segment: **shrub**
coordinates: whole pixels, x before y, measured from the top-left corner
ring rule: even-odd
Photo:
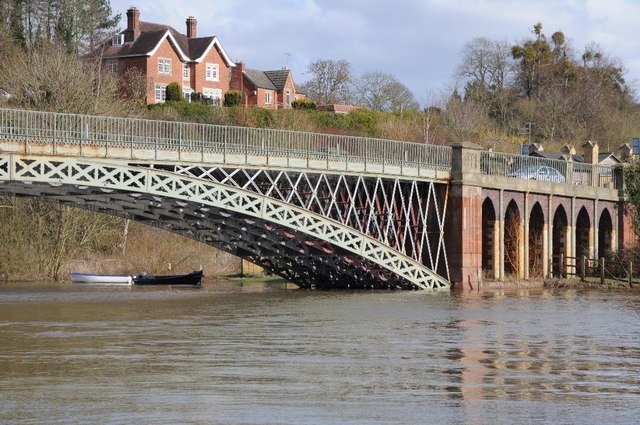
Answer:
[[[171,82],[173,83],[168,84],[166,88],[166,102],[179,102],[184,100],[182,92],[182,88],[179,83],[175,82]]]
[[[224,96],[224,103],[223,103],[225,107],[231,107],[241,105],[242,99],[242,91],[231,90],[227,92],[226,92]]]
[[[260,108],[255,108],[256,118],[256,126],[259,128],[268,128],[273,126],[275,122],[274,115],[271,110]]]
[[[292,108],[294,109],[315,110],[316,108],[316,104],[311,99],[303,98],[304,99],[294,100],[291,104]]]

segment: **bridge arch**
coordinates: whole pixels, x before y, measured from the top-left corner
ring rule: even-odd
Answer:
[[[523,222],[517,202],[513,199],[507,206],[505,211],[503,243],[504,243],[504,260],[505,274],[521,279],[524,275],[524,268]]]
[[[487,196],[482,205],[482,269],[485,277],[495,279],[497,276],[499,254],[497,244],[498,226],[499,222],[496,218],[496,210],[491,199]]]
[[[555,276],[566,274],[566,261],[569,251],[569,223],[566,211],[563,205],[559,205],[556,210],[553,217],[552,238],[553,243],[552,248],[552,271]]]
[[[602,257],[606,255],[611,252],[613,245],[613,223],[610,212],[606,207],[602,212],[598,224],[598,257]]]
[[[536,201],[531,210],[528,223],[529,229],[529,249],[528,253],[529,263],[529,276],[531,277],[540,278],[544,276],[545,264],[544,256],[545,252],[545,216],[541,204]]]
[[[575,241],[576,247],[575,254],[576,268],[575,272],[579,273],[582,267],[583,258],[589,258],[591,257],[593,242],[593,231],[590,218],[586,208],[581,207],[576,218],[575,229]]]
[[[42,196],[60,202],[89,202],[121,216],[133,215],[135,219],[150,221],[161,227],[205,241],[215,241],[215,236],[224,235],[227,239],[222,246],[233,245],[236,253],[255,261],[261,253],[271,257],[263,259],[262,264],[274,264],[274,271],[290,279],[283,270],[290,264],[311,257],[304,270],[307,277],[299,276],[302,286],[311,286],[311,282],[319,282],[309,275],[328,277],[334,288],[343,285],[349,276],[361,276],[353,283],[364,286],[420,288],[418,289],[449,287],[446,280],[416,261],[378,241],[340,223],[306,210],[250,191],[196,178],[153,169],[72,158],[50,157],[24,157],[4,154],[0,158],[0,191],[7,193],[18,193],[30,196]],[[269,240],[271,234],[283,235],[287,240]],[[311,249],[325,253],[324,259],[319,255],[308,255]],[[365,267],[357,267],[359,263],[366,263]]]

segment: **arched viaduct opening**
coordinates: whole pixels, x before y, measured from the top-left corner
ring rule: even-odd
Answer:
[[[523,242],[522,233],[523,233],[521,216],[516,202],[513,199],[508,205],[505,213],[504,232],[504,259],[505,275],[512,277],[519,278],[523,277]]]
[[[552,250],[552,272],[554,276],[564,275],[566,271],[567,255],[568,244],[567,241],[568,223],[566,211],[563,206],[559,206],[554,214],[552,234],[553,245]]]
[[[531,211],[529,222],[529,276],[538,278],[543,277],[544,271],[544,226],[545,228],[544,214],[541,206],[537,201]]]
[[[496,217],[495,209],[492,201],[488,198],[483,202],[482,211],[482,268],[485,277],[495,279],[497,276],[497,261],[498,257],[497,252],[497,246],[496,242],[497,228],[498,223]]]
[[[581,272],[583,266],[583,262],[590,257],[590,249],[592,237],[592,231],[589,216],[586,208],[582,207],[579,212],[576,221],[575,233],[576,249],[575,253],[576,257],[576,268],[575,273],[577,274]]]
[[[608,210],[606,208],[602,213],[598,225],[598,256],[601,257],[605,256],[612,251],[612,244],[613,226],[611,216]]]

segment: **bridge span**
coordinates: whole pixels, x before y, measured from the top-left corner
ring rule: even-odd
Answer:
[[[244,258],[303,287],[432,289],[449,287],[451,283],[473,283],[485,277],[503,279],[508,275],[527,278],[553,271],[544,259],[563,251],[569,259],[584,251],[592,255],[624,245],[631,237],[620,194],[620,181],[614,168],[486,152],[467,144],[447,147],[377,139],[275,130],[0,109],[0,193],[34,197],[129,218],[190,237]],[[522,170],[541,165],[555,169],[560,177],[553,181],[523,179]]]

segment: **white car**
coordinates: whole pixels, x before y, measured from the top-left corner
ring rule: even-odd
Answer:
[[[519,169],[511,173],[507,174],[508,177],[512,177],[552,182],[561,183],[565,183],[565,176],[556,169],[549,166],[541,165],[539,166],[530,166]]]

